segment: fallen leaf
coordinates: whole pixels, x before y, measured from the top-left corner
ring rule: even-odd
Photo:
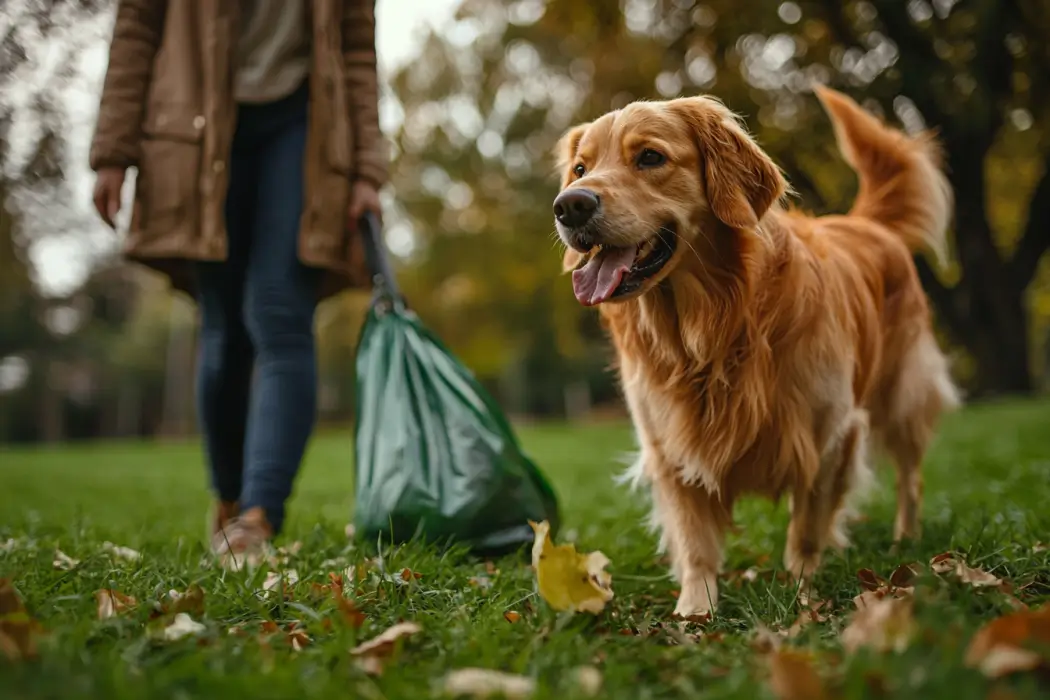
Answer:
[[[937,556],[930,560],[931,568],[934,572],[939,574],[954,573],[959,580],[976,588],[985,587],[994,587],[1003,584],[1001,579],[981,569],[969,567],[964,560],[949,552]]]
[[[867,590],[874,591],[886,586],[887,582],[876,574],[872,569],[862,569],[856,572],[862,586]]]
[[[288,639],[292,647],[296,652],[300,651],[312,641],[303,629],[294,628],[288,632]]]
[[[422,628],[418,624],[411,622],[401,622],[389,628],[376,637],[361,644],[350,651],[351,656],[357,657],[359,667],[370,675],[381,675],[383,668],[383,663],[394,651],[399,640],[421,632]]]
[[[367,616],[357,608],[353,601],[352,601],[338,594],[335,598],[338,609],[342,618],[347,625],[352,628],[360,628],[366,620]]]
[[[504,617],[507,622],[512,623],[517,623],[520,619],[520,613],[511,610],[504,613]]]
[[[116,545],[107,541],[102,544],[102,550],[118,559],[122,559],[126,561],[137,561],[141,559],[141,553],[131,548]]]
[[[286,597],[290,596],[291,589],[299,580],[299,576],[296,570],[289,569],[284,571],[278,572],[272,571],[268,572],[263,584],[263,592],[269,593],[274,591],[279,588]]]
[[[863,647],[869,647],[880,652],[892,650],[899,652],[906,648],[915,634],[917,627],[912,615],[914,600],[910,597],[883,597],[868,600],[854,612],[848,625],[841,633],[841,642],[848,653],[853,653]]]
[[[55,552],[53,565],[55,569],[68,571],[74,569],[79,565],[79,561],[68,556],[60,550],[56,549]]]
[[[919,573],[919,569],[917,564],[902,564],[890,575],[889,583],[896,588],[912,588]]]
[[[104,620],[109,619],[123,612],[136,606],[137,602],[135,598],[111,589],[103,589],[96,592],[97,611],[99,620]]]
[[[492,581],[486,576],[472,576],[469,580],[469,584],[482,590],[486,590],[492,587]]]
[[[21,550],[30,550],[36,548],[36,542],[30,538],[9,538],[0,545],[0,552],[8,554]]]
[[[405,583],[409,582],[414,579],[417,580],[422,578],[422,573],[414,572],[410,569],[406,567],[399,573],[400,581]]]
[[[603,678],[600,671],[593,666],[582,666],[576,668],[574,672],[575,682],[583,695],[590,697],[597,696],[601,691],[603,683]]]
[[[537,577],[539,593],[553,609],[561,611],[579,611],[597,614],[603,610],[607,602],[613,598],[611,574],[603,570],[610,562],[606,556],[598,551],[587,554],[579,554],[572,544],[554,545],[550,537],[550,529],[548,521],[538,523],[530,521],[535,537],[532,553],[532,562]]]
[[[464,668],[447,673],[443,683],[444,693],[454,696],[470,696],[476,698],[486,698],[492,696],[501,696],[510,700],[515,700],[528,697],[534,692],[535,684],[531,678],[488,669],[476,668]]]
[[[813,666],[811,656],[797,650],[783,649],[774,651],[766,657],[769,671],[769,685],[774,696],[780,700],[821,700],[828,696],[822,681]]]
[[[166,641],[175,641],[188,636],[197,636],[204,632],[206,628],[205,625],[195,621],[186,613],[177,613],[172,623],[168,626],[164,628],[162,637]]]
[[[821,623],[827,621],[827,617],[819,612],[826,602],[820,601],[812,606],[804,609],[791,627],[786,630],[782,630],[781,634],[786,637],[793,638],[799,635],[804,627],[813,623]]]
[[[346,557],[340,556],[338,557],[324,560],[320,565],[320,569],[329,569],[344,568],[348,566],[348,561]]]
[[[486,573],[491,576],[495,576],[499,574],[499,570],[496,566],[494,562],[490,561],[485,561],[485,565]]]
[[[203,615],[205,592],[198,584],[193,584],[183,592],[172,589],[168,594],[168,602],[162,605],[161,613],[178,613],[183,612],[198,616]]]
[[[1041,553],[1050,550],[1050,546],[1047,545],[1040,542],[1038,542],[1033,545],[1032,550],[1033,553]]]
[[[757,653],[761,655],[769,654],[780,649],[782,641],[778,635],[760,623],[756,628],[750,643],[752,649]]]
[[[0,578],[0,654],[11,661],[29,660],[37,656],[36,636],[40,628],[29,615],[10,580]]]
[[[1016,672],[1032,670],[1050,663],[1050,659],[1045,652],[1050,643],[1050,604],[1035,610],[1024,609],[993,620],[982,627],[974,636],[966,652],[965,663],[972,668],[979,668],[985,676],[996,678]],[[1037,652],[1032,646],[1042,647],[1044,653]]]
[[[351,540],[355,538],[356,532],[356,528],[352,523],[346,525],[344,529],[344,533],[347,539]]]

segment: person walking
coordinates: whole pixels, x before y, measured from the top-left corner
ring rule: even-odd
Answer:
[[[89,165],[97,175],[93,202],[103,221],[114,227],[127,169],[138,168],[125,257],[165,274],[175,288],[197,299],[201,328],[196,383],[198,412],[215,499],[208,522],[212,550],[224,565],[237,567],[260,559],[285,522],[286,508],[315,421],[317,388],[314,318],[317,302],[345,288],[367,288],[371,283],[357,224],[366,211],[381,215],[378,191],[387,179],[387,159],[378,122],[374,0],[239,0],[232,2],[119,0]]]

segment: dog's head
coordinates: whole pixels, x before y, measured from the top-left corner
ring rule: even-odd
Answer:
[[[673,273],[686,255],[698,255],[696,242],[703,236],[752,234],[766,211],[784,194],[787,186],[778,168],[746,133],[732,113],[723,104],[703,96],[658,102],[638,102],[568,131],[557,146],[563,188],[554,201],[556,228],[567,249],[563,265],[573,272],[573,287],[578,300],[586,306],[638,297]]]

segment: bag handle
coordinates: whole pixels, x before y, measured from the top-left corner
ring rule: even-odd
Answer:
[[[368,267],[371,273],[375,292],[374,305],[382,301],[388,302],[400,308],[404,308],[405,304],[392,269],[382,234],[380,223],[375,214],[371,212],[366,212],[359,222],[359,229],[363,237],[364,250]]]

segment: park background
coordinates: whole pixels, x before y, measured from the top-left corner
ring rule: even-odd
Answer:
[[[1050,239],[1050,10],[1044,0],[695,1],[691,0],[433,0],[421,3],[380,0],[377,7],[383,126],[392,152],[392,182],[384,193],[388,238],[410,301],[424,320],[476,374],[514,418],[584,421],[622,413],[608,348],[594,313],[579,307],[561,270],[550,205],[557,188],[550,149],[568,126],[634,100],[710,93],[744,116],[759,142],[785,170],[799,195],[795,203],[815,213],[847,210],[857,185],[808,86],[825,81],[908,131],[936,127],[944,145],[956,200],[951,263],[941,270],[918,260],[943,341],[970,400],[1043,393],[1050,385],[1050,268],[1044,254]],[[116,2],[5,0],[0,15],[0,417],[0,443],[42,443],[104,438],[193,436],[195,429],[193,388],[197,310],[150,273],[119,261],[120,235],[105,228],[91,210],[87,156]],[[318,312],[322,422],[345,429],[354,419],[354,348],[369,295],[358,293],[327,301]]]

